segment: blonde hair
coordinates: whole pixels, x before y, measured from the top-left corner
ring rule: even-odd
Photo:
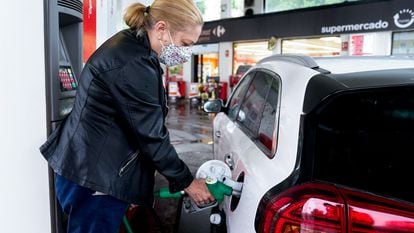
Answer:
[[[134,3],[127,7],[124,17],[125,23],[132,29],[143,29],[147,30],[152,28],[156,22],[161,21],[161,20],[166,22],[172,31],[180,31],[189,26],[203,25],[203,19],[199,10],[192,0],[154,0],[154,2],[148,7],[140,3]]]

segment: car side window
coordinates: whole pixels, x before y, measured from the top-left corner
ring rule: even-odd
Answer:
[[[229,118],[233,120],[235,120],[241,105],[244,96],[252,78],[254,76],[254,72],[251,72],[245,76],[240,82],[233,94],[228,104],[227,109],[227,113]]]
[[[267,73],[263,72],[257,72],[254,78],[248,88],[244,99],[241,106],[240,110],[237,116],[237,121],[243,126],[247,129],[253,138],[256,138],[259,128],[265,103],[269,90],[272,85],[272,76]]]
[[[280,87],[280,83],[279,79],[274,78],[270,89],[265,101],[262,118],[261,118],[259,130],[258,135],[258,139],[262,146],[264,151],[269,158],[273,157],[276,151],[277,145],[277,140],[279,117],[279,107],[278,105],[279,101]]]

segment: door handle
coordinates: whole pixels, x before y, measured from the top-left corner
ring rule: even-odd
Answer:
[[[224,162],[229,166],[230,170],[233,170],[234,166],[233,154],[231,153],[226,153],[224,157]]]
[[[221,131],[217,130],[219,131],[215,131],[215,135],[218,139],[219,138],[223,135],[221,135]]]

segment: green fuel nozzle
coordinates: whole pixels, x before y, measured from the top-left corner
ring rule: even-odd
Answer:
[[[210,192],[219,204],[224,200],[224,196],[228,196],[232,195],[233,189],[229,186],[221,182],[214,178],[207,177],[206,180],[206,184]],[[160,189],[155,191],[154,194],[155,197],[164,198],[175,198],[177,199],[181,197],[185,194],[184,191],[176,192],[171,194],[168,188],[162,188]]]
[[[169,190],[169,188],[160,188],[160,189],[155,191],[154,194],[155,197],[164,198],[171,198],[178,199],[184,195],[185,194],[184,191],[174,192],[176,193],[171,193]]]
[[[206,183],[208,188],[210,192],[219,204],[224,200],[224,196],[231,196],[233,191],[234,190],[230,187],[214,178],[207,177],[206,179]]]

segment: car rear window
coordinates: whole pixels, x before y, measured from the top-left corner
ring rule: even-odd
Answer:
[[[334,97],[309,115],[310,133],[308,139],[312,141],[314,157],[313,165],[314,173],[314,178],[376,193],[381,195],[393,197],[412,202],[414,201],[414,193],[412,188],[414,165],[414,87],[402,87],[386,88],[345,92]]]

